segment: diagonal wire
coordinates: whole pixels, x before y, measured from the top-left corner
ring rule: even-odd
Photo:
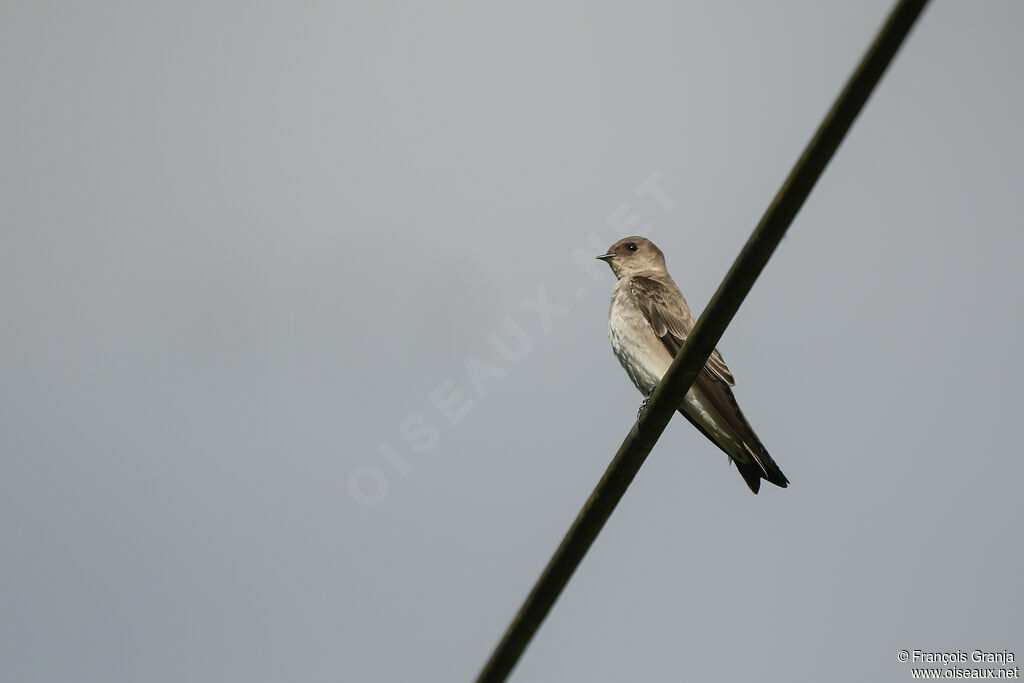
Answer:
[[[852,124],[920,14],[928,0],[900,0],[893,10],[738,256],[650,400],[643,418],[633,427],[478,677],[477,683],[494,683],[506,680],[521,655],[630,484],[743,301]]]

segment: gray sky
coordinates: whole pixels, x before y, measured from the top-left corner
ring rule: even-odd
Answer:
[[[571,254],[596,254],[619,236],[607,217],[639,215],[694,309],[703,307],[890,7],[888,1],[735,3],[237,3],[11,3],[0,8],[2,158],[0,472],[0,676],[6,681],[468,681],[492,648],[633,422],[640,398],[611,353],[605,331],[611,273],[594,278]],[[1017,1],[934,2],[917,27],[720,344],[745,412],[793,485],[752,496],[722,455],[682,419],[674,420],[519,665],[515,681],[908,680],[898,650],[1009,650],[1024,658],[1019,438],[1022,328],[1019,304],[1024,137],[1021,133],[1024,5]],[[493,334],[515,346],[507,320],[530,340],[525,356],[508,360],[487,339]],[[655,172],[673,207],[634,189]],[[438,408],[455,390],[466,413],[454,426]],[[561,309],[547,321],[529,308],[540,292]]]

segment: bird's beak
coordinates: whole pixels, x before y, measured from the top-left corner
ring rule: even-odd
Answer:
[[[600,260],[607,261],[615,257],[615,253],[607,253],[602,255],[596,256],[596,259]]]

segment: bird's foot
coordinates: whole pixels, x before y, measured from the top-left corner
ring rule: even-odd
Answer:
[[[638,410],[637,417],[637,423],[641,420],[645,413],[650,400],[654,393],[657,387],[655,386],[650,389]]]

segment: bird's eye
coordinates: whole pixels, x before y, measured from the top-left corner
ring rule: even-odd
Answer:
[[[638,248],[637,244],[633,242],[630,242],[626,244],[626,248],[630,251],[636,252]]]

